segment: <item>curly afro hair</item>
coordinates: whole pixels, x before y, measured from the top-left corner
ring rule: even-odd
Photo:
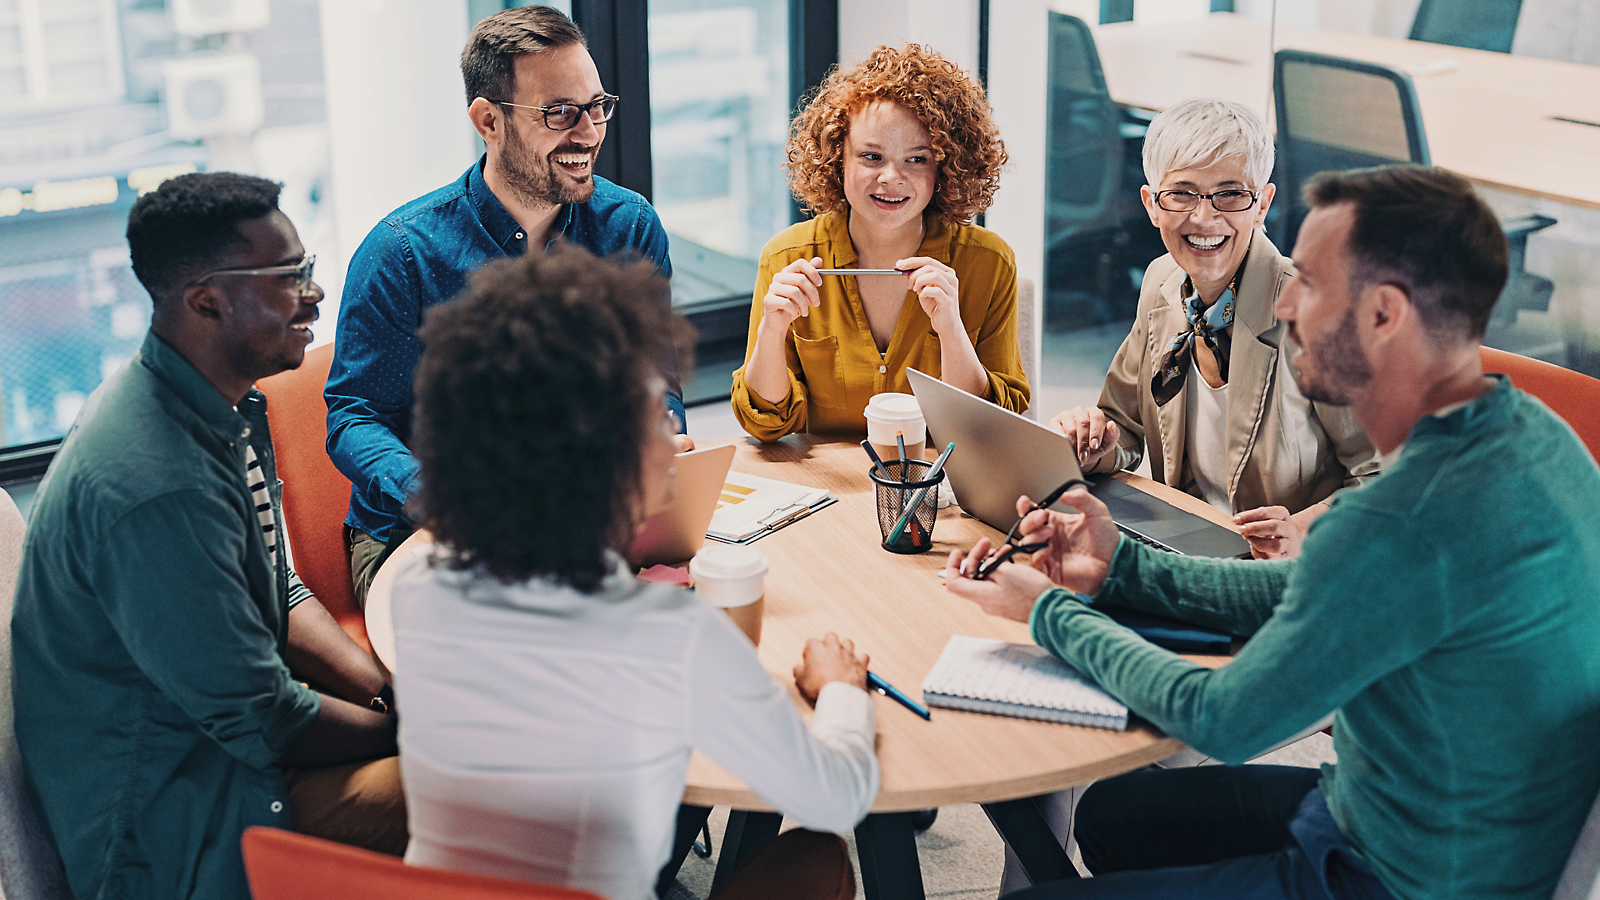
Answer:
[[[187,174],[165,181],[155,190],[140,197],[130,211],[126,235],[129,245],[133,271],[159,309],[165,297],[223,262],[231,249],[250,246],[237,227],[240,222],[260,218],[277,210],[281,185],[266,179],[229,172]]]
[[[793,195],[812,214],[844,210],[847,205],[843,189],[843,147],[852,116],[876,100],[891,100],[912,112],[930,132],[938,170],[930,213],[947,224],[964,224],[991,204],[1007,155],[982,87],[931,49],[913,43],[900,50],[880,45],[865,62],[848,71],[835,69],[817,89],[792,125],[785,166]]]
[[[450,552],[452,569],[482,567],[501,582],[512,583],[539,576],[592,594],[608,571],[605,550],[626,548],[632,539],[646,429],[659,427],[663,403],[651,382],[662,373],[686,327],[669,309],[669,283],[650,262],[637,259],[599,259],[578,246],[564,245],[489,264],[474,274],[462,296],[430,309],[418,334],[424,345],[414,385],[415,411],[411,447],[422,468],[413,512]]]

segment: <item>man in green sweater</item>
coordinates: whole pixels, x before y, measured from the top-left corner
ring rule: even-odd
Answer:
[[[993,614],[1028,622],[1037,641],[1168,733],[1231,766],[1131,773],[1091,787],[1079,808],[1076,835],[1095,880],[1041,885],[1014,897],[1549,898],[1600,784],[1600,470],[1570,429],[1536,400],[1481,370],[1478,345],[1506,275],[1507,247],[1495,217],[1464,180],[1436,169],[1405,166],[1319,175],[1306,190],[1311,206],[1293,256],[1299,274],[1274,309],[1290,326],[1297,383],[1308,398],[1348,406],[1386,459],[1380,480],[1341,494],[1310,530],[1297,562],[1210,560],[1163,554],[1120,538],[1106,508],[1081,489],[1065,496],[1077,514],[1037,511],[1023,498],[1025,540],[1050,542],[1029,566],[1005,564],[986,582],[967,577],[992,549],[986,539],[948,564],[947,585]],[[1210,671],[1153,646],[1084,604],[1080,596],[1224,629],[1249,641],[1229,665]],[[1338,764],[1317,770],[1235,765],[1306,728],[1332,710]]]

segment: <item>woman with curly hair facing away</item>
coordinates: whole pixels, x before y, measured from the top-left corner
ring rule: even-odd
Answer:
[[[402,708],[400,739],[411,834],[407,862],[580,888],[616,900],[653,900],[656,876],[668,859],[691,751],[698,748],[799,824],[825,831],[849,831],[866,814],[879,787],[873,707],[865,691],[867,661],[835,635],[809,642],[794,675],[801,691],[817,703],[809,732],[784,687],[767,675],[750,643],[727,616],[678,587],[637,581],[619,553],[671,491],[675,428],[663,400],[674,323],[667,303],[668,283],[650,263],[601,261],[577,246],[487,264],[473,277],[466,295],[428,310],[417,377],[413,447],[422,469],[416,514],[436,539],[432,556],[404,561],[391,590]],[[738,898],[854,898],[855,887],[847,851],[838,836],[796,829],[766,844],[716,896]]]
[[[982,88],[935,52],[911,43],[902,50],[879,46],[860,66],[831,74],[793,124],[786,165],[792,191],[815,217],[778,233],[763,249],[744,366],[733,374],[732,405],[740,424],[752,435],[768,442],[795,431],[863,433],[869,397],[884,391],[911,392],[905,370],[911,366],[1016,412],[1027,409],[1030,396],[1017,345],[1015,260],[1010,247],[995,234],[968,222],[991,203],[1006,156]],[[899,269],[902,275],[821,276],[819,268]]]

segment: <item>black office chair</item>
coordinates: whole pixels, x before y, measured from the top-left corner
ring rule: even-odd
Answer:
[[[1431,165],[1420,109],[1411,77],[1402,71],[1383,65],[1294,50],[1279,50],[1275,56],[1274,80],[1278,149],[1276,173],[1279,203],[1286,204],[1281,233],[1273,236],[1281,248],[1291,249],[1307,210],[1301,188],[1314,173],[1408,162]],[[1534,214],[1500,221],[1510,246],[1510,275],[1494,311],[1492,322],[1513,323],[1519,309],[1547,310],[1554,283],[1524,270],[1527,236],[1556,223],[1552,217]]]
[[[1523,0],[1421,0],[1409,36],[1411,40],[1438,43],[1504,53],[1510,53]]]
[[[1048,323],[1054,328],[1103,323],[1131,314],[1138,295],[1126,273],[1130,239],[1125,223],[1141,215],[1136,196],[1125,184],[1126,142],[1141,142],[1146,124],[1125,120],[1121,109],[1110,97],[1091,31],[1080,18],[1052,12],[1048,18],[1049,40],[1047,109],[1046,226],[1047,281],[1045,306]]]

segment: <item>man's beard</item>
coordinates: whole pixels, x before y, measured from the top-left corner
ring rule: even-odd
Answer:
[[[580,182],[572,183],[561,178],[551,157],[566,154],[595,156],[596,148],[570,143],[563,143],[547,157],[539,158],[530,151],[507,117],[507,133],[501,156],[501,173],[508,186],[530,205],[545,206],[584,202],[592,196],[595,189],[592,160],[590,167],[590,176]]]
[[[1355,310],[1351,308],[1347,310],[1336,331],[1315,349],[1302,345],[1302,351],[1314,361],[1319,380],[1299,385],[1302,394],[1309,400],[1336,406],[1347,406],[1350,402],[1350,391],[1367,386],[1373,376],[1373,370],[1362,349],[1356,334]]]

